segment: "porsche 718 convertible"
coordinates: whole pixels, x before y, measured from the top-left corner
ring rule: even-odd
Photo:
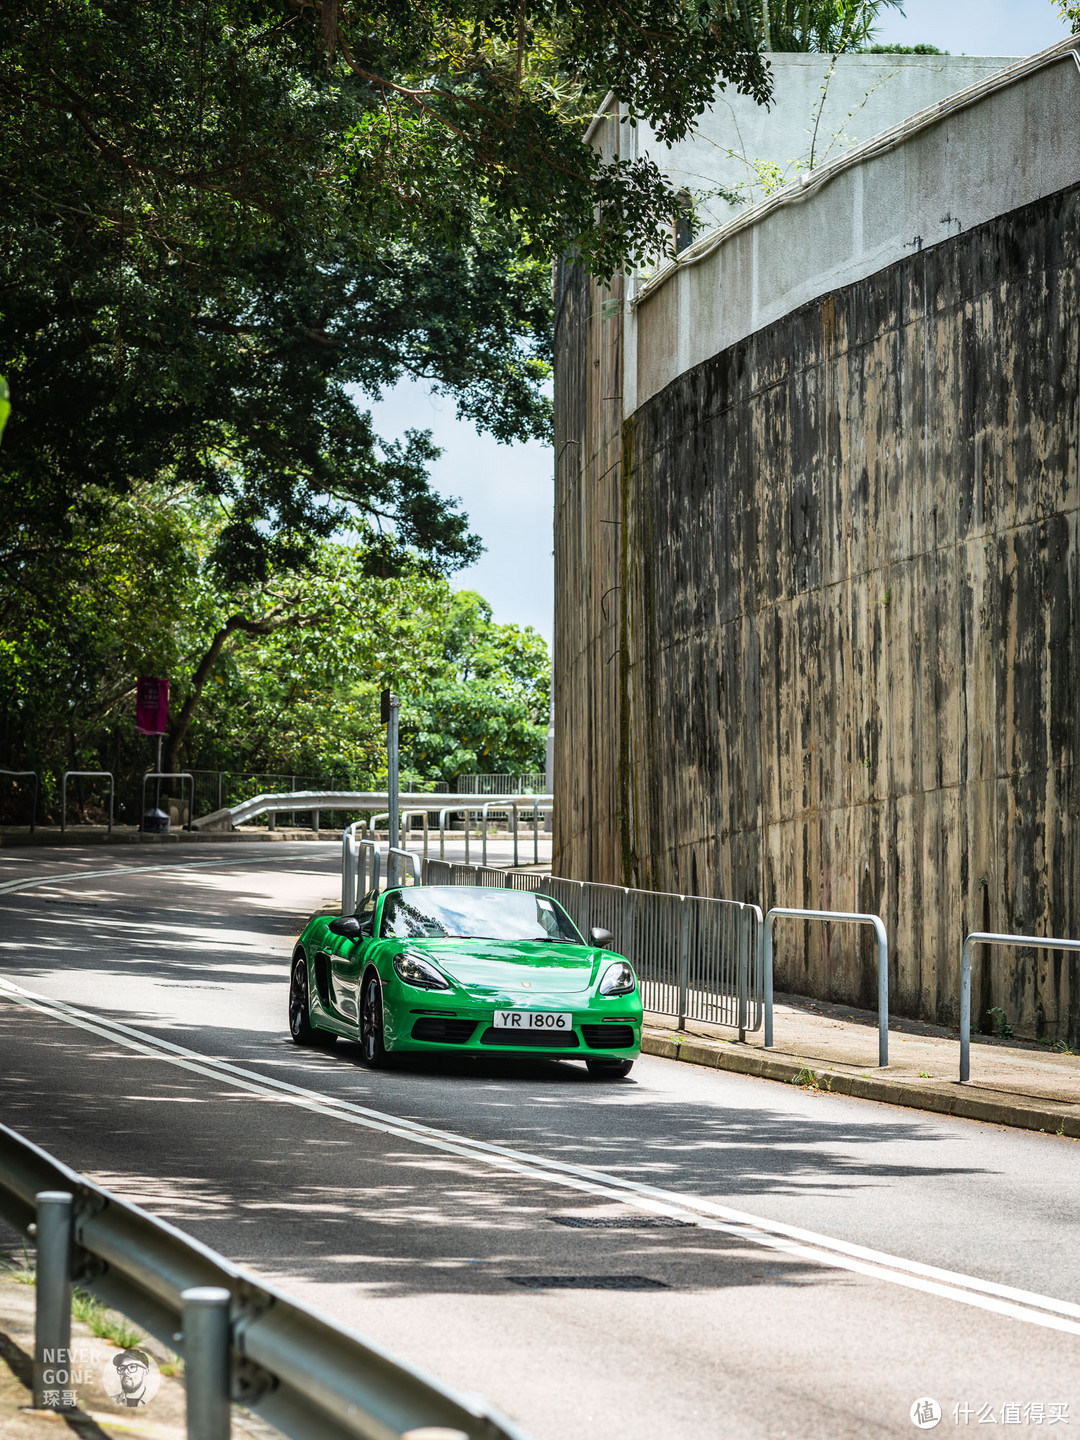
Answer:
[[[352,916],[315,915],[301,934],[293,954],[289,1006],[290,1033],[298,1045],[331,1045],[340,1037],[359,1042],[363,1062],[377,1068],[389,1053],[466,1052],[584,1060],[594,1078],[619,1078],[628,1074],[640,1049],[642,1004],[635,971],[627,961],[605,948],[612,936],[594,928],[586,941],[555,899],[531,892],[467,886],[411,886],[369,892]]]

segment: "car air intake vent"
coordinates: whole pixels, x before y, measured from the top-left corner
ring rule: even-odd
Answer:
[[[629,1048],[634,1045],[634,1031],[632,1025],[604,1024],[582,1025],[582,1033],[587,1046],[596,1049],[616,1049]]]
[[[547,1049],[562,1048],[578,1048],[578,1040],[575,1032],[561,1032],[548,1030],[532,1031],[504,1028],[488,1027],[481,1036],[481,1043],[488,1045],[505,1045],[517,1047],[534,1047]]]
[[[462,1019],[439,1017],[426,1017],[418,1020],[412,1029],[412,1038],[423,1041],[456,1044],[464,1044],[470,1039],[476,1027],[476,1022]]]

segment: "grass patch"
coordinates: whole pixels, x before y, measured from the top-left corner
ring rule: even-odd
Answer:
[[[88,1326],[93,1335],[116,1344],[121,1350],[144,1344],[144,1335],[124,1317],[108,1309],[94,1297],[82,1291],[74,1290],[72,1302],[72,1318]]]
[[[816,1092],[822,1090],[831,1090],[831,1082],[828,1076],[823,1076],[819,1078],[809,1066],[803,1066],[795,1076],[791,1083],[796,1086]]]

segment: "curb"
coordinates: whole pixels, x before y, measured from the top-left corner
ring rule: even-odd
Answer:
[[[81,833],[72,829],[63,833],[38,830],[34,833],[0,832],[0,848],[142,845],[261,843],[292,843],[300,841],[339,840],[339,835],[329,831],[320,832],[279,830],[245,831],[189,831],[180,830],[161,833],[126,832],[114,830],[110,836],[104,829]]]
[[[994,1094],[954,1082],[921,1082],[909,1077],[886,1078],[784,1056],[762,1054],[758,1049],[740,1047],[732,1042],[685,1036],[665,1030],[643,1028],[641,1053],[789,1084],[796,1083],[829,1092],[951,1116],[1080,1139],[1080,1105],[1045,1100],[1035,1101],[1001,1092]]]

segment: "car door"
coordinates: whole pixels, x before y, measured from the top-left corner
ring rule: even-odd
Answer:
[[[355,915],[362,925],[360,938],[331,937],[335,940],[330,955],[330,984],[332,1005],[342,1017],[358,1024],[359,1010],[358,990],[365,963],[365,954],[372,935],[376,908],[379,892],[374,890],[366,894]]]

